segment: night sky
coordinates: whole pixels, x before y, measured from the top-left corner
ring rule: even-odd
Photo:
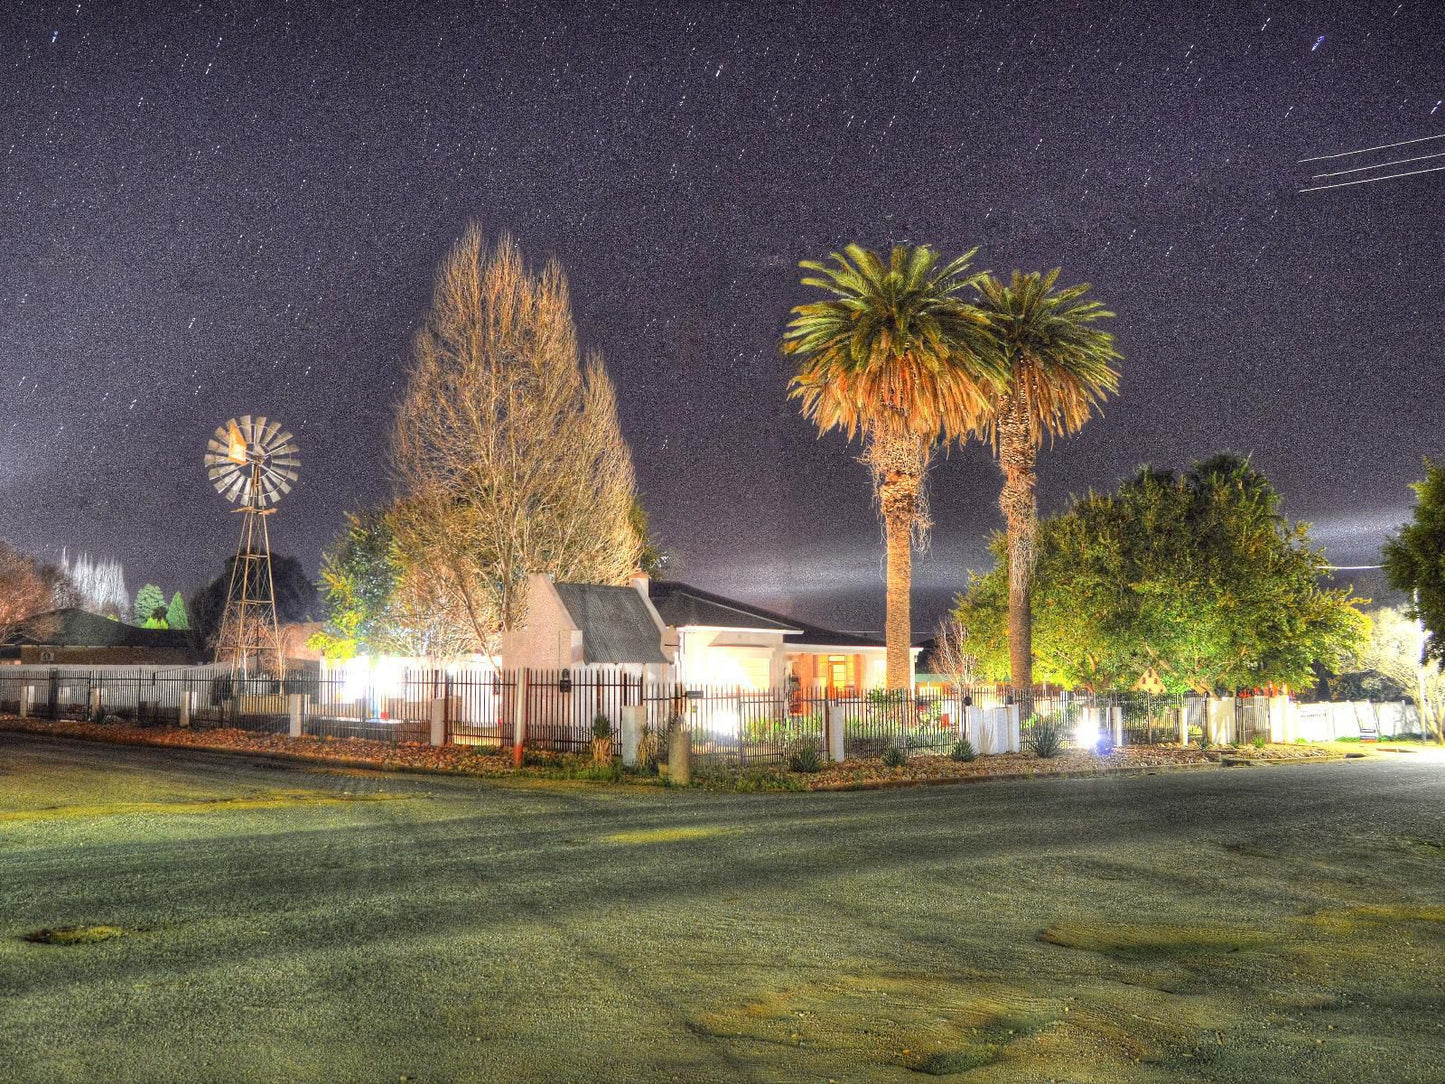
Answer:
[[[8,5],[0,21],[0,536],[50,559],[64,546],[123,559],[132,590],[147,580],[188,590],[212,576],[235,545],[236,519],[204,479],[200,456],[215,425],[247,411],[281,418],[301,440],[302,480],[273,521],[274,546],[314,569],[346,511],[386,498],[385,440],[412,333],[427,305],[434,267],[469,219],[513,234],[535,262],[555,255],[569,271],[583,341],[605,352],[653,522],[689,581],[844,628],[881,626],[882,541],[865,472],[839,436],[820,440],[784,396],[788,367],[775,346],[789,306],[810,298],[794,265],[845,243],[932,242],[950,253],[981,245],[980,268],[1062,268],[1109,304],[1124,363],[1121,396],[1078,437],[1044,453],[1040,466],[1043,511],[1090,487],[1111,487],[1143,460],[1171,466],[1224,447],[1251,453],[1339,564],[1373,563],[1383,534],[1407,517],[1422,454],[1445,455],[1441,426],[1445,172],[1299,195],[1312,170],[1297,159],[1445,133],[1445,6],[1434,0],[1380,3],[859,5],[533,6],[308,8],[297,5]],[[997,468],[977,445],[940,462],[933,475],[934,543],[915,568],[915,624],[924,630],[984,555],[987,533],[1000,526]],[[1384,152],[1401,157],[1445,151],[1444,140]]]

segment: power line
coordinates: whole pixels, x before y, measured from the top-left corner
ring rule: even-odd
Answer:
[[[1381,169],[1402,164],[1437,158],[1445,157],[1445,151],[1423,155],[1377,163],[1371,165],[1327,173],[1316,174],[1310,179],[1316,179],[1334,177],[1356,172]]]
[[[1300,193],[1312,192],[1347,186],[1376,182],[1445,170],[1445,166],[1440,166],[1379,177],[1375,177],[1326,185],[1316,186],[1298,189]]]
[[[1445,138],[1445,133],[1392,143],[1334,154],[1319,156],[1298,160],[1298,164],[1302,164],[1372,152],[1377,150],[1388,149],[1438,139]]]

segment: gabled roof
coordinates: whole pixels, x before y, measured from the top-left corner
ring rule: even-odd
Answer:
[[[783,632],[786,645],[883,648],[885,643],[876,639],[832,630],[677,582],[653,580],[649,584],[649,594],[654,606],[667,624],[674,627],[697,626]]]
[[[631,587],[558,583],[553,586],[573,622],[583,635],[583,662],[587,664],[633,664],[666,663],[667,659],[661,650],[661,634],[638,590]]]
[[[188,647],[187,633],[179,630],[149,629],[126,624],[77,608],[65,608],[29,617],[15,629],[5,642],[11,645],[77,647],[125,647],[183,649]]]

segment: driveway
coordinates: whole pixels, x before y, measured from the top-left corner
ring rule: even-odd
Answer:
[[[519,785],[290,766],[183,751],[116,747],[0,733],[0,1079],[20,1081],[781,1081],[1270,1081],[1445,1080],[1445,760],[1430,752],[1342,763],[859,793],[739,795],[584,785]],[[66,945],[27,942],[26,933],[69,926],[109,927],[109,939]]]

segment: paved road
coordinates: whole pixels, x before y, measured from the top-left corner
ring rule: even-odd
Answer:
[[[0,1081],[462,1080],[915,1081],[928,1072],[963,1081],[1445,1081],[1445,761],[1428,753],[1350,763],[830,795],[725,795],[577,785],[509,786],[438,778],[285,768],[264,761],[0,734]],[[98,943],[58,947],[21,940],[26,932],[63,925],[112,925],[126,934]]]

